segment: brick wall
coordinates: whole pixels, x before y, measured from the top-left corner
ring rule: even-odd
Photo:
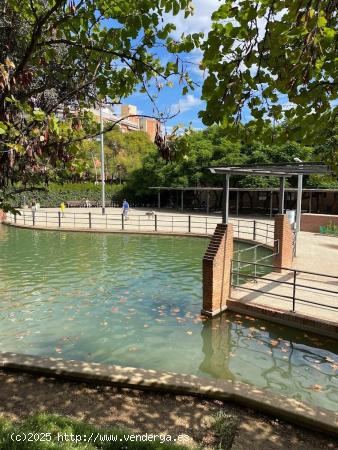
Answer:
[[[231,261],[233,254],[233,226],[229,224],[218,224],[212,237],[209,245],[203,259],[203,305],[202,314],[214,316],[226,308],[226,302],[230,294],[231,282]]]
[[[275,241],[275,252],[279,249],[279,253],[274,257],[274,265],[276,266],[291,267],[292,262],[293,258],[293,233],[288,219],[285,214],[279,214],[275,216],[275,227],[274,236]]]
[[[331,222],[337,225],[338,227],[338,215],[333,215],[313,214],[302,214],[301,217],[301,231],[311,232],[318,233],[320,230],[320,226],[326,226],[330,224]]]

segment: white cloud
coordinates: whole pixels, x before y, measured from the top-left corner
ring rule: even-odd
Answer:
[[[200,105],[201,105],[202,101],[201,99],[194,96],[190,94],[189,94],[179,100],[176,104],[172,105],[172,109],[174,113],[180,112],[181,113],[188,111]]]
[[[211,16],[214,11],[218,9],[221,4],[219,0],[193,0],[194,8],[194,14],[188,18],[184,18],[184,13],[180,13],[176,16],[168,15],[168,20],[176,25],[176,30],[172,35],[178,38],[183,33],[188,34],[198,32],[203,32],[206,34],[210,31],[211,27]]]

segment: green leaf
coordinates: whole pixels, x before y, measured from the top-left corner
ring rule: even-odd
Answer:
[[[39,121],[43,121],[45,118],[46,117],[44,112],[40,110],[34,110],[33,112],[33,116],[34,120]]]
[[[0,121],[0,135],[2,135],[6,134],[8,127],[4,123]]]

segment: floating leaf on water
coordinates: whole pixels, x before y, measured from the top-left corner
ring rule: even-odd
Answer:
[[[145,328],[149,328],[149,325],[148,324],[144,324],[143,328],[144,327]]]
[[[55,351],[58,353],[61,353],[62,351],[63,350],[59,347],[56,347]]]
[[[193,332],[189,330],[190,331],[186,331],[186,334],[191,335],[193,334]]]
[[[320,391],[324,388],[322,386],[318,384],[315,384],[311,386],[311,389],[315,391]]]
[[[134,352],[138,351],[138,348],[134,347],[131,347],[129,348],[128,349],[129,352]]]
[[[114,306],[111,308],[111,312],[115,313],[119,311],[119,308]]]

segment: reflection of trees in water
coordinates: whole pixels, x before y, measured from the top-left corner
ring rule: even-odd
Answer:
[[[199,368],[203,372],[218,378],[233,380],[237,380],[236,369],[244,360],[245,365],[241,367],[242,374],[237,374],[243,379],[250,379],[246,375],[253,366],[258,369],[260,379],[265,381],[261,388],[272,389],[277,385],[281,391],[287,391],[291,381],[296,392],[299,387],[302,391],[302,399],[304,399],[305,390],[309,389],[309,385],[324,376],[326,386],[333,384],[337,377],[332,369],[329,373],[324,372],[322,365],[329,363],[326,357],[318,353],[321,349],[308,346],[286,339],[273,336],[267,331],[262,332],[258,329],[251,329],[247,326],[228,320],[226,313],[213,319],[204,325],[201,334],[203,341],[203,347],[204,359]],[[264,356],[264,365],[269,364],[267,368],[261,366],[259,362]],[[308,391],[307,397],[311,398],[312,392]]]

